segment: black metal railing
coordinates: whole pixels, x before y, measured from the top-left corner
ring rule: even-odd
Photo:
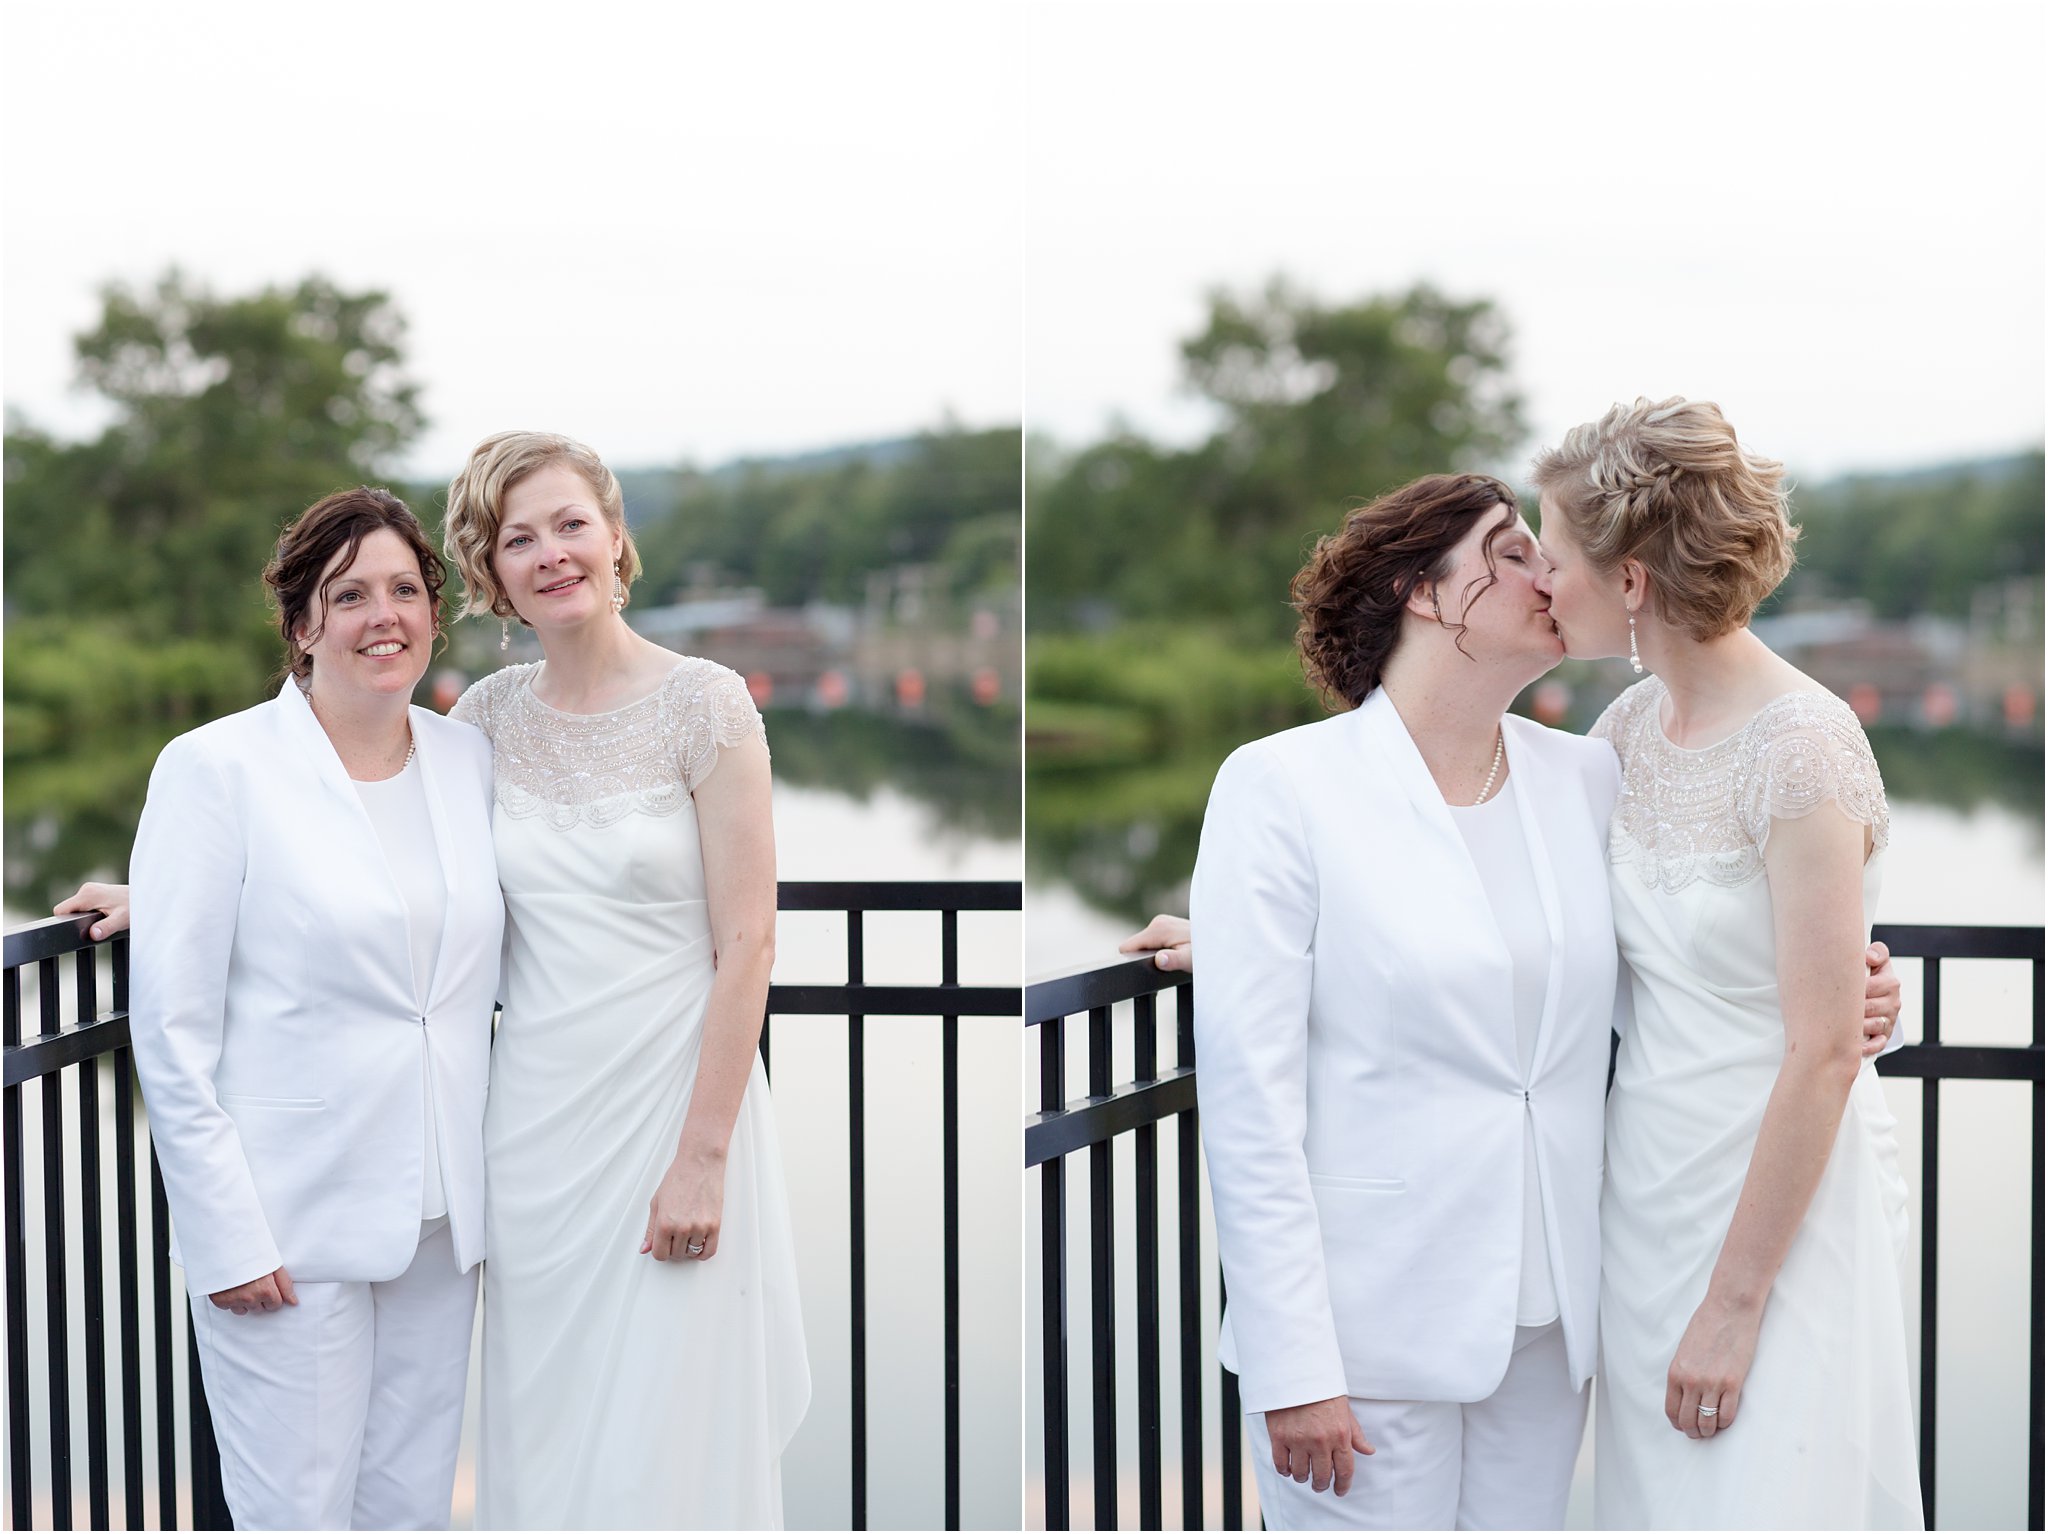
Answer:
[[[1071,1528],[1070,1340],[1068,1331],[1069,1209],[1065,1158],[1087,1153],[1093,1528],[1117,1528],[1124,1466],[1120,1461],[1116,1320],[1118,1228],[1113,1149],[1128,1135],[1134,1185],[1128,1238],[1135,1268],[1136,1470],[1140,1528],[1165,1528],[1163,1504],[1158,1126],[1175,1122],[1180,1519],[1170,1527],[1202,1529],[1210,1500],[1204,1472],[1202,1347],[1205,1335],[1192,981],[1135,959],[1031,983],[1025,993],[1025,1025],[1038,1031],[1038,1113],[1026,1119],[1026,1167],[1039,1169],[1039,1360],[1043,1446],[1039,1470],[1047,1529]],[[1935,1526],[1941,1082],[1955,1080],[2031,1082],[2031,1303],[2024,1324],[2029,1347],[2028,1528],[2043,1527],[2044,1087],[2043,928],[1885,925],[1874,931],[1899,960],[1921,960],[1921,1042],[1901,1046],[1877,1061],[1880,1073],[1923,1081],[1920,1174],[1920,1475],[1928,1528]],[[1943,960],[2016,959],[2030,964],[2031,1042],[2024,1045],[1949,1044],[1941,1041]],[[1243,1528],[1242,1418],[1234,1375],[1217,1368],[1222,1528]],[[1088,1077],[1085,1095],[1068,1099],[1069,1021],[1086,1014]],[[1115,1019],[1130,1002],[1130,1078],[1114,1083]],[[1174,1064],[1158,1063],[1159,996],[1174,995]],[[1216,1308],[1222,1304],[1220,1268],[1207,1259],[1217,1275]]]
[[[124,1528],[145,1528],[153,1489],[157,1527],[230,1528],[198,1358],[168,1256],[169,1209],[146,1130],[137,1136],[136,1085],[129,1036],[127,938],[95,945],[85,934],[90,917],[36,922],[6,933],[4,983],[4,1166],[9,1486],[12,1528],[72,1528],[78,1508],[73,1383],[84,1388],[85,1490],[89,1527],[112,1527],[115,1435]],[[938,1019],[941,1035],[940,1155],[942,1172],[944,1502],[947,1528],[959,1527],[961,1510],[960,1020],[1016,1018],[1020,988],[960,984],[960,915],[1020,910],[1022,885],[1015,881],[782,883],[780,910],[845,914],[846,982],[771,986],[760,1048],[767,1064],[774,1017],[845,1016],[848,1030],[849,1325],[852,1339],[849,1528],[867,1527],[866,1031],[870,1019]],[[940,979],[937,985],[867,984],[864,916],[871,912],[935,912],[939,917]],[[112,1121],[118,1375],[109,1374],[103,1152],[106,1117]],[[43,1248],[43,1380],[32,1381],[30,1239]],[[23,1094],[40,1082],[40,1203],[31,1206]],[[145,1174],[150,1185],[146,1305],[138,1192]],[[23,1036],[24,973],[33,971],[38,1028]],[[76,1094],[75,1159],[67,1147],[66,1074]],[[32,1459],[34,1419],[46,1427],[48,1453],[40,1474]],[[74,1314],[83,1325],[83,1360],[70,1356]],[[78,1189],[78,1221],[67,1221],[67,1182]],[[67,1247],[74,1227],[82,1260],[71,1273]],[[179,1434],[179,1363],[184,1373],[184,1433]],[[67,968],[74,1022],[63,1021]]]

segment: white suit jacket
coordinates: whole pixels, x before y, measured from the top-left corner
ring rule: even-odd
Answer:
[[[1552,945],[1547,997],[1528,1078],[1519,1067],[1510,956],[1463,838],[1391,700],[1379,690],[1354,711],[1247,744],[1218,773],[1204,820],[1190,908],[1201,963],[1195,993],[1199,1106],[1228,1297],[1220,1355],[1239,1374],[1245,1410],[1271,1410],[1339,1396],[1457,1401],[1484,1399],[1504,1376],[1514,1339],[1523,1244],[1524,1114],[1531,1116],[1561,1318],[1574,1377],[1589,1378],[1595,1365],[1603,1106],[1617,968],[1604,846],[1619,773],[1610,747],[1508,716],[1506,754]]]
[[[409,712],[448,900],[441,942],[423,1013],[417,998],[406,906],[358,795],[298,685],[288,680],[273,700],[193,730],[165,746],[152,774],[132,858],[131,1026],[135,1055],[190,1290],[212,1294],[286,1266],[296,1281],[392,1279],[407,1268],[419,1241],[428,1082],[432,1083],[455,1254],[465,1270],[484,1256],[482,1121],[504,917],[490,829],[491,750],[479,731],[416,707]]]

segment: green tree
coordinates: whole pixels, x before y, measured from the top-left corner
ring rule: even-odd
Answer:
[[[1327,304],[1279,278],[1254,296],[1212,293],[1205,327],[1180,347],[1186,383],[1216,407],[1220,424],[1207,440],[1191,450],[1174,452],[1123,432],[1032,478],[1029,600],[1034,629],[1091,628],[1116,620],[1203,618],[1272,639],[1292,629],[1285,590],[1308,545],[1360,501],[1424,473],[1492,466],[1524,435],[1520,401],[1508,377],[1508,325],[1489,300],[1454,301],[1426,285],[1346,304]]]
[[[88,870],[124,863],[133,809],[149,767],[165,739],[205,718],[259,701],[282,657],[259,577],[283,525],[324,493],[380,478],[423,426],[417,388],[404,371],[404,318],[383,292],[348,293],[321,276],[240,296],[218,296],[173,270],[148,289],[108,286],[97,325],[75,339],[78,381],[114,406],[114,421],[95,439],[67,443],[12,419],[5,436],[7,889],[18,898],[39,899]]]

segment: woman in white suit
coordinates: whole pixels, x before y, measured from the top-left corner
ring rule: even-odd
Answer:
[[[1483,475],[1419,479],[1354,512],[1295,579],[1299,645],[1310,680],[1349,711],[1239,748],[1220,770],[1205,818],[1191,901],[1204,955],[1196,1008],[1201,1116],[1229,1301],[1221,1347],[1265,1454],[1255,1462],[1268,1527],[1537,1528],[1561,1525],[1596,1359],[1603,1098],[1617,974],[1604,845],[1619,776],[1609,748],[1505,713],[1511,700],[1562,656],[1543,583],[1548,566],[1507,485]],[[1182,936],[1156,927],[1128,947]]]
[[[133,850],[133,1043],[186,1276],[229,1505],[240,1528],[444,1528],[447,1524],[483,1235],[482,1121],[503,919],[490,833],[491,752],[478,732],[408,704],[430,657],[444,569],[408,508],[388,492],[364,487],[324,498],[285,530],[266,574],[290,655],[288,673],[275,699],[179,736],[158,758]]]

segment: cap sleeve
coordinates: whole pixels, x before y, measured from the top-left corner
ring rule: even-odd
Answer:
[[[450,719],[471,725],[483,732],[487,739],[492,738],[494,723],[494,684],[503,671],[480,678],[468,687],[447,714]]]
[[[1608,741],[1619,758],[1626,761],[1631,731],[1646,701],[1654,706],[1659,691],[1656,677],[1650,677],[1627,688],[1606,707],[1588,732],[1588,738]]]
[[[1832,695],[1800,694],[1782,701],[1756,732],[1755,755],[1746,777],[1741,802],[1743,825],[1759,849],[1766,845],[1772,819],[1797,819],[1830,802],[1851,821],[1871,827],[1873,852],[1888,844],[1889,814],[1880,772],[1862,727],[1847,704]]]
[[[722,752],[751,739],[767,744],[762,719],[743,678],[738,673],[711,661],[679,667],[674,676],[671,704],[677,767],[686,789],[693,794],[715,768]]]

